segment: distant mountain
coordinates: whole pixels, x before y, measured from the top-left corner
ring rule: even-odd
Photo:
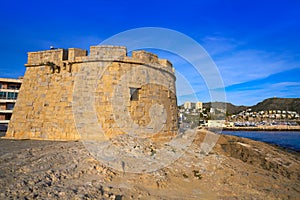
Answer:
[[[227,114],[235,114],[240,112],[248,108],[247,106],[236,106],[230,103],[218,102],[213,102],[215,108],[224,108],[224,103],[226,107],[226,110]],[[203,103],[203,107],[207,109],[210,109],[211,108],[211,104],[213,103],[209,102],[207,103]]]
[[[265,99],[265,100],[251,107],[253,111],[272,110],[284,110],[295,111],[298,113],[300,113],[300,98],[268,98],[270,99]]]
[[[300,98],[269,98],[253,106],[237,106],[230,103],[218,102],[214,102],[214,107],[219,108],[223,108],[225,103],[227,111],[227,114],[236,114],[240,112],[249,108],[251,108],[253,112],[254,111],[258,111],[277,110],[284,110],[295,111],[300,114]],[[207,102],[209,103],[203,103],[203,107],[207,109],[211,109],[211,102]]]

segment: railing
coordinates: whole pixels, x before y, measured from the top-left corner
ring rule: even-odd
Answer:
[[[0,90],[0,99],[9,100],[16,100],[18,95],[18,92],[14,91],[5,91],[1,90],[3,91]]]
[[[7,100],[16,100],[18,98],[16,97],[7,97],[3,96],[5,97],[1,96],[0,95],[0,99]]]
[[[17,96],[13,97],[4,97],[6,96],[2,97],[4,96],[0,97],[0,99],[6,99],[13,100],[17,99]]]

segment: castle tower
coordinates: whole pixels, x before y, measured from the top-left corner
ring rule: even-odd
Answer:
[[[28,60],[22,86],[6,134],[5,138],[24,139],[59,140],[76,140],[85,137],[92,139],[97,136],[99,129],[107,138],[122,134],[148,134],[152,137],[174,134],[177,130],[177,106],[175,88],[175,75],[171,62],[159,58],[154,54],[143,51],[133,51],[131,57],[127,56],[127,51],[125,47],[111,46],[91,46],[89,56],[86,50],[73,48],[65,49],[55,49],[28,53]]]

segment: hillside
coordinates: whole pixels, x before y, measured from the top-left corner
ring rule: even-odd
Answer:
[[[300,114],[300,98],[270,98],[268,99],[263,100],[265,101],[260,102],[253,106],[247,107],[249,106],[237,106],[230,103],[218,102],[214,102],[214,106],[218,108],[223,108],[225,103],[226,104],[227,114],[236,114],[248,108],[250,108],[254,111],[258,111],[275,110],[284,110],[295,111]],[[211,105],[211,101],[207,103],[203,103],[203,107],[207,109],[210,109]]]
[[[213,103],[215,107],[219,108],[223,108],[225,103],[226,107],[227,114],[235,114],[240,112],[248,108],[247,106],[237,106],[230,103],[219,102],[215,102]],[[203,103],[203,107],[207,109],[210,109],[211,107],[211,102],[207,102],[209,103]]]
[[[286,110],[295,111],[298,113],[300,113],[300,98],[268,98],[270,99],[265,99],[265,100],[251,107],[253,111],[270,110]]]

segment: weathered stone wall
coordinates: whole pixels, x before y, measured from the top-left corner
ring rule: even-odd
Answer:
[[[172,65],[169,61],[160,59],[156,55],[143,51],[136,51],[132,53],[132,57],[128,57],[126,48],[113,46],[92,46],[88,57],[86,50],[71,48],[67,50],[59,49],[28,53],[28,61],[26,71],[20,91],[6,135],[7,138],[25,139],[64,140],[76,140],[82,138],[78,132],[90,132],[86,129],[92,129],[93,125],[84,126],[80,124],[83,118],[88,125],[93,119],[103,131],[106,137],[134,132],[155,133],[154,136],[174,134],[177,130],[177,106],[175,88],[175,77]],[[136,88],[138,93],[137,99],[131,99],[130,88]],[[97,114],[95,115],[89,111],[91,105]],[[93,131],[97,132],[96,127]]]

